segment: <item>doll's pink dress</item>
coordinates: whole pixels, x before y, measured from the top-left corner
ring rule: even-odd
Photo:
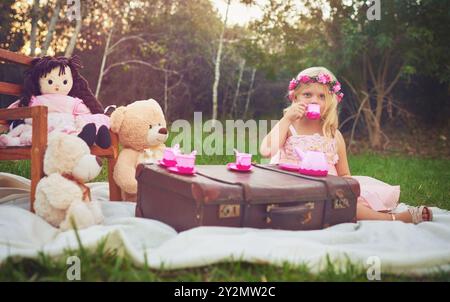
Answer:
[[[325,153],[328,163],[330,175],[337,175],[337,171],[335,167],[339,160],[337,152],[337,144],[335,138],[328,138],[317,133],[312,135],[298,135],[294,127],[290,125],[291,136],[288,137],[284,145],[280,150],[271,160],[271,164],[286,163],[300,164],[300,161],[293,148],[298,147],[303,151],[320,151]],[[400,186],[392,186],[374,178],[365,176],[351,176],[360,183],[361,194],[357,201],[360,203],[371,208],[376,211],[389,211],[395,208],[398,204],[400,193]]]
[[[59,113],[63,118],[66,114],[67,124],[70,124],[74,120],[76,129],[75,132],[79,132],[87,123],[95,123],[97,130],[104,124],[108,129],[110,128],[109,117],[103,114],[92,114],[88,108],[81,99],[67,95],[51,94],[43,94],[45,95],[33,96],[32,97],[28,106],[34,106],[43,105],[48,107],[48,113]]]
[[[85,125],[91,123],[95,123],[97,131],[103,125],[110,129],[110,124],[109,117],[103,114],[92,114],[88,108],[81,99],[66,95],[54,94],[43,94],[45,95],[32,96],[30,100],[29,107],[41,105],[48,107],[48,132],[50,133],[54,131],[78,135]],[[25,123],[11,130],[9,133],[0,135],[0,147],[9,146],[24,146],[31,145],[32,130],[31,119],[25,119]],[[18,108],[20,99],[9,106],[8,108]]]

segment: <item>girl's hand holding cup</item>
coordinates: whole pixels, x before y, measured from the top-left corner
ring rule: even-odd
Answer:
[[[305,114],[306,108],[306,104],[302,103],[298,102],[300,103],[293,103],[287,110],[284,115],[284,117],[288,119],[290,122],[294,122],[295,120],[303,118]]]

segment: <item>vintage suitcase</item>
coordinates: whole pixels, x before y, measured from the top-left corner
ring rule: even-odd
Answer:
[[[330,176],[320,178],[304,176],[298,173],[281,170],[276,165],[253,165],[251,172],[230,172],[224,165],[212,165],[196,166],[198,172],[192,176],[174,174],[157,165],[141,165],[137,167],[136,177],[138,185],[136,216],[159,220],[173,227],[179,232],[198,226],[219,226],[265,228],[292,230],[310,230],[323,228],[340,223],[356,221],[356,200],[360,193],[359,184],[355,179]]]

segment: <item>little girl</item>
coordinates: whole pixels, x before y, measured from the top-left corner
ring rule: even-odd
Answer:
[[[263,157],[272,157],[271,163],[290,163],[299,164],[299,159],[294,150],[295,146],[304,151],[312,150],[325,152],[327,158],[330,174],[345,177],[351,177],[347,159],[345,142],[342,135],[338,129],[338,118],[337,107],[343,96],[340,84],[332,73],[324,67],[313,67],[300,72],[298,76],[290,82],[288,90],[288,97],[292,104],[284,111],[284,115],[280,120],[263,140],[259,151]],[[415,207],[409,207],[407,211],[396,214],[389,212],[396,207],[400,195],[399,187],[394,187],[370,177],[354,176],[360,183],[361,195],[357,202],[357,220],[398,220],[416,224],[420,222],[432,220],[432,210],[425,206]],[[306,109],[309,104],[320,104],[320,119],[315,120],[306,118]]]

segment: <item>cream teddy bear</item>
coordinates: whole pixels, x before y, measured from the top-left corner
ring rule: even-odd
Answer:
[[[137,182],[135,178],[136,168],[139,163],[155,163],[162,158],[165,146],[164,144],[168,136],[164,114],[159,104],[153,99],[134,102],[125,107],[125,106],[118,107],[111,115],[110,122],[111,130],[119,135],[119,143],[123,146],[114,169],[113,176],[115,181],[122,190],[122,196],[124,200],[135,201],[137,192]]]
[[[73,227],[72,222],[80,229],[104,222],[100,204],[98,201],[91,201],[89,188],[83,183],[97,177],[101,170],[101,161],[95,156],[90,154],[90,150],[87,144],[80,138],[76,136],[62,133],[52,133],[49,137],[48,144],[44,158],[44,171],[47,176],[40,180],[36,188],[35,209],[36,214],[40,216],[55,227],[60,227],[61,230],[67,230]]]

